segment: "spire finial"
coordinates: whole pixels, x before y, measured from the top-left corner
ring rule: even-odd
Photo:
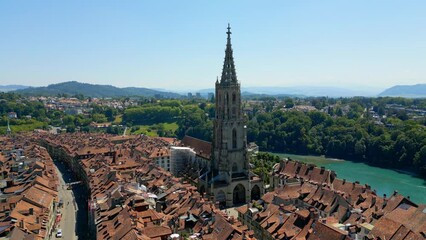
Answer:
[[[228,22],[227,33],[227,42],[225,52],[225,56],[224,63],[222,71],[221,83],[237,83],[237,79],[236,75],[234,62],[233,57],[233,53],[231,41],[231,28],[229,23]]]
[[[231,29],[229,22],[228,24],[228,28],[227,26],[228,31],[227,32],[228,38],[230,38],[230,35],[233,33],[229,30]]]

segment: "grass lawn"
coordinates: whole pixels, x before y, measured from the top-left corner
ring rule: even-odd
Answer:
[[[117,125],[122,124],[122,115],[117,115],[112,123],[113,124]]]
[[[129,129],[131,129],[130,135],[131,134],[144,134],[148,136],[154,137],[158,136],[158,133],[157,132],[159,128],[163,128],[165,132],[169,131],[174,132],[176,131],[178,127],[177,123],[173,122],[174,123],[161,123],[150,125],[136,125]],[[131,131],[135,129],[133,128],[138,128],[137,130],[133,131]]]
[[[130,134],[136,134],[134,135],[143,134],[153,137],[158,136],[156,130],[152,130],[150,125],[137,125],[133,127],[139,127],[139,129],[135,131],[132,132],[130,129]]]
[[[47,123],[36,121],[34,123],[17,125],[11,125],[10,127],[12,131],[12,133],[24,132],[28,131],[32,131],[35,129],[40,129],[47,125]],[[0,134],[6,134],[7,126],[1,126],[0,129]]]
[[[170,130],[174,132],[175,131],[178,129],[178,124],[175,122],[171,123],[164,123],[163,126],[164,124],[164,128],[166,131]]]

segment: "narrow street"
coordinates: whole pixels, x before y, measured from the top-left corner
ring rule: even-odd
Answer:
[[[75,202],[74,194],[73,194],[72,190],[68,190],[63,175],[56,165],[56,170],[58,175],[60,186],[58,187],[59,197],[62,201],[64,206],[60,210],[61,214],[62,212],[62,217],[57,229],[62,229],[62,238],[56,238],[56,230],[52,238],[53,239],[75,240],[79,238],[76,235],[76,218],[77,206]],[[67,180],[71,180],[69,177]]]

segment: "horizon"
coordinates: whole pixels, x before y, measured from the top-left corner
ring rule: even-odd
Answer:
[[[83,84],[102,85],[108,85],[119,88],[133,88],[131,87],[140,88],[145,88],[163,91],[178,92],[204,91],[207,90],[214,90],[214,86],[208,86],[204,88],[193,88],[195,89],[187,88],[175,88],[173,89],[157,87],[131,86],[133,85],[123,86],[118,86],[113,84],[103,83],[96,83],[84,82],[73,80],[58,82],[41,85],[36,85],[14,84],[0,84],[0,86],[17,86],[37,88],[40,87],[48,87],[49,85],[62,84],[62,83],[75,82]],[[256,86],[240,86],[243,88],[327,88],[344,89],[349,90],[349,88],[340,87],[332,86],[308,85],[297,85],[287,86],[260,85]],[[388,88],[377,87],[372,89],[371,91],[382,91]],[[352,89],[355,90],[362,90],[363,86],[357,86]],[[418,85],[422,83],[412,84],[410,85]],[[395,85],[390,87],[399,86],[403,86],[401,85]]]
[[[382,89],[370,89],[366,90],[359,88],[343,88],[331,86],[288,86],[284,87],[264,86],[253,86],[241,87],[242,93],[249,94],[257,94],[274,96],[283,95],[309,97],[317,97],[326,96],[334,98],[337,97],[380,97],[385,92],[398,87],[412,87],[417,86],[426,87],[426,84],[416,84],[414,85],[396,85],[390,88]],[[176,93],[184,96],[189,93],[200,93],[205,96],[208,93],[214,93],[214,88],[194,89],[176,89],[154,88],[135,87],[133,86],[120,87],[108,84],[96,84],[74,81],[68,81],[66,82],[56,83],[45,86],[6,85],[0,85],[0,91],[10,92],[23,90],[27,88],[38,88],[49,87],[55,85],[67,84],[69,83],[88,84],[94,86],[110,86],[119,89],[134,88],[145,89],[149,89],[165,93]],[[400,93],[394,96],[413,98],[421,97],[423,93]]]
[[[24,4],[10,1],[0,3],[0,30],[5,37],[0,40],[0,85],[44,86],[69,81],[125,87],[139,87],[183,91],[192,91],[213,88],[216,77],[221,73],[225,48],[227,23],[231,23],[232,41],[238,79],[244,88],[257,87],[331,87],[347,89],[367,89],[373,91],[382,91],[395,85],[411,85],[425,83],[424,57],[426,53],[426,34],[417,30],[426,23],[426,16],[422,13],[426,6],[424,1],[403,2],[399,1],[375,2],[361,1],[341,2],[337,1],[315,2],[270,2],[266,4],[239,2],[226,3],[226,12],[222,3],[209,3],[203,4],[193,1],[182,3],[144,3],[132,1],[125,4],[106,1],[96,1],[88,3],[83,1],[63,2],[49,1],[41,3],[28,2]]]
[[[375,88],[367,90],[363,90],[361,86],[354,88],[348,88],[329,86],[299,86],[295,85],[293,86],[283,86],[285,87],[277,86],[241,86],[243,92],[252,93],[251,90],[255,90],[254,94],[288,94],[285,92],[278,92],[272,93],[271,90],[291,90],[298,89],[296,90],[311,89],[325,89],[327,88],[331,90],[349,90],[363,93],[358,96],[365,96],[367,97],[377,95],[389,88]],[[103,86],[110,86],[120,88],[145,88],[165,92],[169,92],[181,94],[194,93],[199,92],[204,93],[202,92],[210,91],[214,92],[214,87],[200,88],[201,89],[177,88],[173,89],[153,87],[151,88],[140,86],[124,86],[122,87],[107,83],[103,84],[83,82],[76,81],[72,80],[73,81],[68,81],[53,83],[47,85],[37,86],[26,85],[16,84],[10,84],[0,85],[0,87],[6,87],[15,86],[28,88],[32,88],[47,87],[51,85],[61,84],[66,83],[74,82],[82,84],[89,84]],[[263,92],[265,88],[268,92]],[[397,86],[403,86],[401,85],[394,85]],[[336,93],[330,93],[333,95]]]

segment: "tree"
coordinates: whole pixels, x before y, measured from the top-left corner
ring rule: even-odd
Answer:
[[[417,167],[419,167],[421,171],[425,174],[426,174],[426,145],[425,145],[415,154],[414,163]]]
[[[285,106],[285,108],[293,108],[295,104],[294,103],[293,99],[291,98],[287,98],[284,100]]]

